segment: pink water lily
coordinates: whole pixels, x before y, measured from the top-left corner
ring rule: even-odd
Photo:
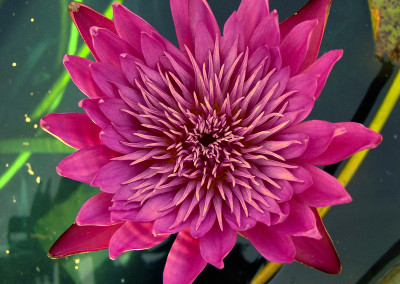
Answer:
[[[356,123],[332,123],[316,120],[304,121],[311,111],[333,66],[342,56],[342,50],[333,50],[317,58],[331,0],[312,0],[295,15],[280,23],[276,11],[269,11],[268,0],[243,0],[224,25],[222,34],[206,0],[170,0],[179,45],[179,49],[160,35],[153,27],[119,3],[113,3],[113,22],[83,4],[72,2],[69,7],[70,15],[97,62],[71,55],[65,56],[64,63],[74,82],[88,97],[79,102],[85,113],[50,114],[41,120],[42,128],[78,150],[60,163],[57,170],[60,175],[99,187],[101,191],[85,203],[79,212],[75,222],[52,246],[48,255],[58,258],[77,253],[108,249],[110,258],[114,259],[126,251],[151,248],[161,243],[172,234],[178,233],[164,268],[164,283],[191,283],[208,263],[223,269],[223,259],[234,247],[238,233],[248,239],[264,258],[270,261],[288,263],[295,260],[329,273],[338,273],[341,268],[337,253],[315,208],[351,202],[351,198],[338,180],[317,167],[338,162],[361,150],[377,147],[382,136]]]

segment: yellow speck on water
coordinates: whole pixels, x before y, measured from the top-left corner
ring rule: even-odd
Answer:
[[[15,16],[16,15],[14,11],[12,14],[12,16]]]
[[[75,264],[79,264],[80,263],[80,259],[79,258],[74,260]]]
[[[7,162],[5,165],[8,169],[9,165]]]
[[[13,198],[12,202],[15,203],[17,202],[15,196],[13,194],[12,198]]]
[[[34,128],[37,129],[38,127],[38,125],[36,124],[34,124]]]
[[[25,146],[29,146],[30,145],[29,142],[22,142],[22,145]]]
[[[16,67],[17,65],[16,61],[15,63],[14,61],[12,64],[13,67]]]
[[[30,92],[30,96],[33,96],[34,94],[34,92]]]
[[[40,184],[41,179],[39,175],[36,179],[36,183]]]
[[[30,21],[33,22],[34,22],[34,18],[31,18]]]
[[[30,163],[26,163],[25,165],[27,166],[28,170],[27,170],[30,175],[34,175],[34,171],[33,171],[31,166]]]
[[[36,271],[39,272],[40,272],[40,268],[38,267],[36,267]]]
[[[50,90],[48,90],[49,95],[52,91]]]
[[[11,253],[10,252],[10,250],[6,249],[5,252],[7,254]]]
[[[31,120],[28,116],[27,114],[23,115],[25,116],[25,120],[27,123],[31,122]]]
[[[80,268],[76,265],[74,268],[77,270]]]
[[[121,280],[121,283],[125,283],[125,279],[123,277]]]

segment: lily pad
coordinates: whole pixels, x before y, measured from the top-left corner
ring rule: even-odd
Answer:
[[[368,0],[370,9],[375,42],[376,54],[378,57],[387,56],[392,61],[400,65],[400,1],[396,0]]]

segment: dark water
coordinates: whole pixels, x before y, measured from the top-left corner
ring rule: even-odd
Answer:
[[[74,256],[60,260],[52,260],[47,257],[47,250],[60,234],[73,222],[81,204],[97,191],[86,185],[56,176],[55,167],[61,159],[67,155],[64,148],[55,146],[50,142],[37,143],[35,139],[50,138],[35,128],[38,118],[30,119],[34,111],[49,92],[56,92],[55,83],[63,72],[62,59],[68,48],[70,21],[66,13],[67,1],[23,0],[0,0],[0,176],[7,172],[22,152],[31,151],[29,158],[20,160],[23,165],[0,191],[0,283],[160,283],[164,264],[172,240],[150,251],[128,252],[115,261],[108,260],[106,251]],[[324,220],[343,262],[343,272],[337,276],[327,275],[296,263],[284,266],[270,283],[358,283],[366,283],[375,281],[396,264],[399,245],[395,245],[400,235],[399,159],[400,155],[400,110],[396,107],[383,130],[384,141],[378,149],[371,151],[348,187],[354,201],[350,204],[339,206],[331,210]],[[382,64],[374,55],[374,47],[367,1],[334,0],[320,53],[333,49],[344,48],[344,57],[335,67],[310,118],[333,121],[350,121],[355,117],[369,123],[387,90],[391,80],[390,66],[382,71]],[[245,240],[240,239],[238,244],[225,261],[225,268],[221,271],[208,266],[195,283],[247,283],[264,262],[255,250]],[[124,4],[149,22],[167,38],[176,43],[173,25],[167,0],[126,0]],[[76,103],[84,97],[73,84],[69,82],[56,112],[80,111]],[[239,0],[209,0],[218,21],[221,25],[239,5]],[[303,5],[307,1],[271,0],[271,8],[278,9],[280,19],[284,19]],[[89,0],[84,2],[99,11],[104,11],[110,2],[103,0]],[[367,95],[371,97],[358,109]]]

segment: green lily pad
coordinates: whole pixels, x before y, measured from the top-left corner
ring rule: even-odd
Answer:
[[[380,57],[387,56],[392,61],[400,65],[400,1],[396,0],[369,0],[369,5],[371,12],[371,16],[376,46],[376,55]]]

